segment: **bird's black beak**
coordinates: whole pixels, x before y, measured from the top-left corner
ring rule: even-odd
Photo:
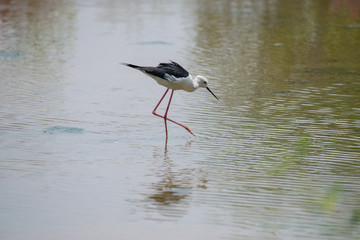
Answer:
[[[210,89],[210,88],[206,86],[206,89],[218,100],[219,100],[216,96]]]

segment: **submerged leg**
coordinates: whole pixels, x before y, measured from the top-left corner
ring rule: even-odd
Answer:
[[[166,136],[168,136],[167,125],[167,120],[176,124],[184,128],[190,133],[195,136],[192,132],[188,127],[176,122],[171,119],[167,118],[167,115],[170,105],[173,95],[174,91],[173,89],[172,91],[167,108],[164,116],[159,115],[156,111],[162,101],[166,95],[168,93],[169,89],[167,89],[162,97],[152,112],[154,115],[160,117],[164,119],[165,124]]]

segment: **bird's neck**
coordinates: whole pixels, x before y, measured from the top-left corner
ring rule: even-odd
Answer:
[[[197,75],[196,77],[192,79],[194,90],[195,90],[200,87],[199,82],[200,84],[200,80],[201,79],[197,78]]]

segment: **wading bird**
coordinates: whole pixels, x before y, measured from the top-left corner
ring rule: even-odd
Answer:
[[[174,61],[170,61],[170,63],[160,63],[157,67],[153,67],[139,66],[131,64],[125,63],[121,63],[124,65],[138,70],[155,79],[157,83],[167,88],[164,94],[152,112],[154,115],[164,119],[165,126],[166,136],[168,136],[167,124],[167,120],[176,124],[186,129],[190,134],[194,135],[192,131],[186,126],[172,120],[167,117],[168,112],[173,95],[175,90],[183,90],[188,92],[192,92],[201,87],[206,89],[218,100],[219,100],[216,96],[210,89],[207,85],[208,81],[204,76],[198,75],[194,78],[184,68]],[[162,116],[155,112],[164,98],[170,89],[172,89],[168,104],[164,116]]]

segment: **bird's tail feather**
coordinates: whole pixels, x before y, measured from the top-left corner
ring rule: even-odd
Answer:
[[[129,67],[136,69],[140,69],[141,67],[136,65],[125,63],[120,63],[122,64]]]

